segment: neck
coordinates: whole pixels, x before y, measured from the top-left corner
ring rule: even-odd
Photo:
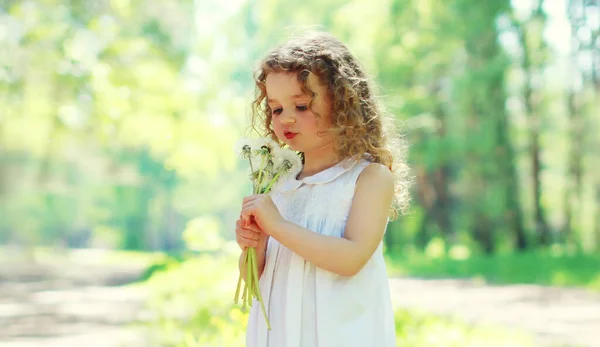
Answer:
[[[333,149],[332,145],[309,152],[304,152],[304,163],[303,168],[301,172],[297,178],[300,179],[313,175],[331,167],[337,164],[339,161],[336,154]]]

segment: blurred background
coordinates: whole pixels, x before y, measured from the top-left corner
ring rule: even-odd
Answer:
[[[596,0],[365,0],[337,1],[177,0],[17,1],[0,0],[0,330],[0,346],[74,345],[98,336],[98,346],[242,346],[247,314],[233,303],[239,250],[232,242],[241,199],[252,191],[244,163],[235,157],[233,146],[248,127],[254,68],[263,55],[303,27],[331,32],[348,45],[379,86],[382,98],[409,144],[409,162],[415,178],[410,213],[389,224],[384,241],[396,312],[398,340],[403,346],[475,346],[600,345],[600,337],[591,334],[600,324],[600,245],[600,3]],[[531,325],[517,322],[525,311],[510,311],[509,300],[528,297]],[[555,305],[557,326],[550,325],[539,299],[546,305]],[[574,313],[563,299],[576,297],[589,310]],[[501,297],[513,298],[492,307],[485,304]],[[498,306],[509,316],[499,319]]]

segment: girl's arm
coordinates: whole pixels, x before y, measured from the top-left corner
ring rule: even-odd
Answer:
[[[343,276],[352,276],[359,272],[376,250],[382,239],[387,223],[388,213],[393,199],[394,189],[394,181],[392,173],[383,165],[367,165],[357,180],[356,192],[353,200],[343,238],[322,235],[288,221],[282,219],[276,222],[267,232],[285,246],[316,266]]]

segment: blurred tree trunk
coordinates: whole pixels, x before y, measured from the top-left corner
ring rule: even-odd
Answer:
[[[594,28],[591,28],[592,35],[590,45],[592,56],[592,72],[591,77],[594,88],[594,97],[592,101],[592,116],[595,117],[595,131],[593,131],[596,135],[591,144],[595,149],[595,153],[592,153],[592,157],[597,158],[596,163],[600,162],[600,136],[597,135],[600,133],[600,23],[600,0],[596,0],[594,1],[589,1],[589,5],[595,5],[597,18],[596,17],[594,22],[598,25]],[[594,225],[595,244],[595,249],[600,252],[600,174],[596,173],[595,202],[596,209]],[[592,168],[592,170],[597,169],[598,168]]]
[[[582,167],[583,147],[583,121],[578,103],[579,97],[575,91],[569,91],[567,98],[568,102],[569,130],[569,139],[570,147],[568,163],[568,171],[565,186],[564,211],[565,220],[562,232],[563,241],[570,243],[574,242],[576,238],[576,233],[573,229],[573,211],[575,206],[581,206],[582,179],[583,173]]]
[[[0,205],[2,202],[2,198],[7,194],[8,188],[8,175],[7,171],[9,162],[8,161],[8,156],[6,144],[4,142],[4,123],[5,119],[9,116],[8,113],[7,90],[2,83],[0,86],[0,95],[3,99],[0,99],[0,118]],[[2,231],[0,225],[0,232]]]
[[[431,222],[434,218],[435,193],[433,189],[433,186],[429,180],[429,176],[427,172],[427,168],[423,165],[420,165],[414,168],[416,179],[415,190],[416,188],[416,197],[419,204],[423,209],[423,215],[415,236],[415,243],[420,249],[424,249],[432,236],[431,227]]]
[[[497,124],[498,151],[496,151],[502,170],[502,175],[505,188],[505,210],[504,217],[514,237],[514,246],[516,250],[523,251],[529,248],[529,244],[523,223],[523,212],[520,200],[520,193],[519,178],[517,173],[515,153],[511,136],[510,135],[510,127],[508,121],[508,115],[504,106],[504,101],[506,98],[506,94],[503,88],[504,84],[503,76],[497,76],[501,78],[493,89],[493,93],[490,95],[491,101],[499,107],[499,118]]]
[[[595,243],[595,249],[598,253],[600,250],[600,181],[596,183],[595,192],[595,204],[596,208],[595,215],[594,227]]]
[[[7,89],[3,83],[0,83],[0,106],[0,131],[0,221],[6,221],[8,216],[5,216],[5,207],[9,200],[8,195],[8,186],[9,172],[8,174],[9,162],[8,153],[4,138],[4,121],[8,116]],[[0,243],[3,240],[10,240],[12,233],[8,224],[9,223],[0,223]]]
[[[50,128],[47,135],[45,151],[42,157],[37,176],[37,185],[41,187],[39,191],[44,191],[43,187],[48,184],[52,164],[54,160],[55,155],[55,150],[57,139],[59,133],[60,121],[58,115],[54,114],[50,116],[52,117]],[[57,101],[57,111],[59,106]],[[54,100],[60,100],[55,98]]]
[[[387,37],[386,31],[392,29],[388,39],[378,44],[381,52],[393,52],[391,48],[411,51],[410,55],[388,58],[387,54],[380,54],[377,58],[380,71],[379,79],[385,89],[396,90],[403,100],[399,113],[413,115],[414,127],[410,132],[411,156],[415,163],[413,169],[417,182],[414,186],[417,201],[423,217],[416,226],[414,234],[414,241],[418,248],[425,248],[431,239],[436,236],[443,237],[446,246],[453,242],[456,228],[453,224],[452,212],[453,200],[450,189],[452,183],[455,179],[452,171],[456,161],[456,150],[451,146],[460,147],[455,141],[462,141],[464,137],[453,126],[448,108],[451,103],[447,81],[451,72],[454,53],[461,43],[461,38],[454,29],[455,17],[448,13],[448,4],[442,3],[431,4],[426,11],[414,2],[396,0],[391,3],[390,14],[390,28],[383,31],[380,36]],[[412,32],[416,35],[413,43],[407,40],[406,32]]]
[[[455,231],[452,222],[451,215],[452,197],[450,193],[451,171],[451,159],[447,154],[441,161],[439,165],[434,171],[431,179],[436,198],[434,205],[434,215],[438,226],[446,241],[453,241],[455,235]],[[437,102],[433,112],[437,125],[437,139],[443,145],[448,143],[448,116],[442,104],[441,87],[442,72],[440,71],[438,76],[434,82],[435,86],[432,91],[432,95],[435,95]]]
[[[565,187],[564,210],[565,221],[562,232],[562,240],[570,244],[575,242],[576,235],[573,224],[574,206],[581,208],[582,198],[583,163],[584,129],[584,121],[581,108],[581,96],[577,89],[577,84],[582,78],[578,65],[578,56],[580,43],[577,38],[577,32],[580,27],[581,19],[579,14],[583,8],[581,0],[570,0],[568,4],[568,13],[571,29],[571,43],[570,66],[569,76],[572,82],[567,86],[568,90],[567,95],[567,105],[569,124],[569,139],[570,149],[568,157],[568,170]]]
[[[430,94],[433,98],[431,102],[436,103],[432,111],[436,122],[435,137],[423,131],[419,136],[422,143],[437,143],[436,151],[439,158],[432,166],[422,166],[417,169],[417,198],[420,204],[424,209],[424,218],[417,233],[417,244],[421,247],[425,247],[427,243],[434,235],[432,228],[437,227],[437,232],[446,240],[446,245],[452,242],[455,234],[451,216],[452,197],[450,193],[451,171],[450,159],[444,147],[448,142],[447,136],[448,129],[447,116],[441,101],[440,88],[441,76],[434,81],[435,86],[430,89]]]
[[[482,2],[467,0],[457,0],[454,7],[462,16],[463,37],[467,55],[465,78],[466,82],[463,93],[465,112],[468,116],[467,123],[467,134],[472,140],[468,141],[467,154],[467,166],[471,172],[466,178],[469,189],[468,195],[472,233],[486,254],[495,252],[497,238],[502,237],[501,229],[506,228],[506,222],[515,234],[515,239],[519,248],[525,248],[527,244],[520,218],[516,173],[511,173],[514,163],[506,119],[504,77],[509,63],[498,42],[498,30],[495,24],[498,16],[511,10],[509,1]]]
[[[543,39],[543,30],[545,23],[545,15],[542,8],[544,0],[539,0],[537,8],[531,15],[530,19],[518,26],[519,36],[523,54],[522,63],[522,68],[525,75],[524,97],[525,105],[525,110],[529,120],[530,132],[529,138],[531,169],[533,184],[534,221],[535,229],[539,244],[545,246],[550,244],[551,240],[549,227],[546,218],[545,210],[541,202],[542,182],[541,184],[540,135],[542,119],[541,114],[542,95],[540,91],[543,66],[545,60],[546,48]]]
[[[37,175],[37,192],[42,198],[43,209],[47,217],[44,217],[46,223],[27,238],[28,246],[33,248],[37,244],[62,240],[66,240],[66,235],[54,217],[59,214],[56,196],[52,189],[53,180],[57,180],[57,177],[53,177],[53,169],[55,172],[60,162],[59,158],[59,137],[63,130],[63,124],[59,116],[59,112],[62,101],[70,96],[66,88],[61,88],[60,78],[57,75],[55,81],[56,88],[51,92],[55,106],[48,115],[50,118],[50,126],[45,141],[46,145],[44,150]]]

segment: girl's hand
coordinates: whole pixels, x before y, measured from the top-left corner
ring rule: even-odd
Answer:
[[[259,228],[266,234],[271,235],[275,226],[280,222],[284,221],[284,219],[273,202],[270,196],[265,194],[256,194],[244,198],[242,207],[241,218],[244,222],[244,225],[250,225],[251,221],[254,221]]]
[[[256,223],[251,223],[250,225],[246,226],[243,225],[243,219],[240,217],[236,222],[236,226],[235,230],[236,234],[236,240],[241,249],[244,250],[249,247],[256,248],[266,247],[268,240],[269,236],[260,229]]]

